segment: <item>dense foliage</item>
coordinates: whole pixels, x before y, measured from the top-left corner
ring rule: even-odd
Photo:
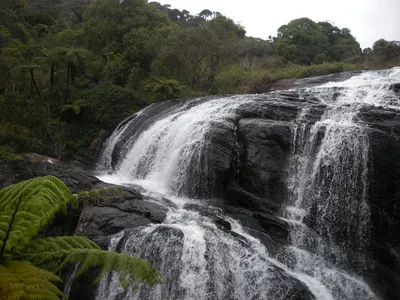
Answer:
[[[57,274],[67,266],[77,265],[75,278],[95,267],[100,268],[95,282],[100,280],[107,272],[118,271],[122,284],[132,283],[133,288],[137,283],[144,282],[150,285],[161,282],[160,274],[146,261],[139,258],[118,253],[101,250],[96,244],[86,238],[77,236],[71,237],[58,237],[38,238],[37,234],[51,221],[57,212],[65,209],[68,203],[74,207],[78,206],[82,198],[86,204],[90,199],[100,201],[100,196],[107,196],[109,192],[115,193],[117,190],[111,189],[73,194],[61,181],[54,177],[49,176],[36,178],[6,187],[0,191],[0,299],[8,299],[23,300],[58,299],[65,296],[59,289],[57,283],[63,282]]]
[[[223,93],[245,93],[264,92],[269,83],[281,78],[311,76],[357,68],[384,67],[399,63],[400,57],[400,43],[380,40],[370,49],[362,50],[349,29],[337,27],[327,22],[315,22],[307,18],[294,20],[280,27],[276,36],[266,40],[248,37],[244,28],[220,13],[205,9],[197,15],[154,2],[149,3],[145,0],[1,0],[0,8],[0,144],[10,146],[18,152],[26,150],[40,152],[61,157],[85,148],[100,130],[108,129],[120,120],[152,102],[189,96]]]

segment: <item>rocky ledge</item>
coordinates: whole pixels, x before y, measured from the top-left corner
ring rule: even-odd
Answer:
[[[107,237],[124,229],[134,228],[152,223],[160,223],[164,220],[166,209],[161,206],[151,202],[144,201],[140,192],[136,188],[121,187],[123,191],[122,195],[113,197],[99,205],[91,205],[79,210],[68,209],[68,216],[60,212],[51,225],[46,228],[44,233],[46,236],[67,235],[83,235],[92,239],[105,249],[108,244]],[[78,166],[44,162],[35,163],[27,161],[0,161],[0,189],[8,185],[40,176],[46,176],[50,175],[55,176],[61,180],[70,188],[73,193],[103,188],[111,185],[104,183]]]

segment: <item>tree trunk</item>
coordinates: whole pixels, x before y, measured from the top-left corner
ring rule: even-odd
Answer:
[[[53,63],[51,64],[50,77],[50,92],[52,89],[54,84],[54,80],[55,64]]]
[[[74,64],[71,64],[71,85],[73,88],[75,84],[75,80],[76,68]]]
[[[36,80],[35,79],[33,70],[31,70],[30,73],[32,82],[36,92],[39,97],[40,101],[41,99],[41,94],[36,83]]]
[[[65,97],[64,106],[67,103],[68,97],[69,86],[70,76],[71,63],[68,63],[67,68],[67,79],[66,86]]]

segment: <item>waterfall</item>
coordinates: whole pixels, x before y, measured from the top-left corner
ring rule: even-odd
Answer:
[[[398,109],[394,96],[387,89],[400,77],[400,67],[388,71],[366,72],[342,82],[331,83],[298,91],[300,100],[311,94],[325,110],[319,121],[311,121],[308,116],[313,104],[304,104],[292,126],[292,151],[287,172],[286,187],[286,199],[282,199],[280,218],[289,224],[289,245],[281,245],[279,252],[274,252],[256,238],[238,221],[226,215],[222,209],[213,206],[218,176],[210,166],[222,163],[214,160],[213,152],[236,148],[236,126],[248,105],[276,99],[248,95],[190,102],[174,107],[150,124],[124,141],[124,152],[112,168],[112,154],[118,142],[131,125],[129,121],[118,127],[105,145],[101,162],[104,173],[99,178],[105,181],[118,184],[139,184],[145,189],[144,196],[149,201],[155,201],[169,209],[164,223],[124,231],[111,238],[110,249],[149,259],[166,279],[165,284],[153,287],[141,286],[136,290],[121,288],[117,274],[111,274],[101,282],[97,295],[98,300],[142,299],[146,300],[233,299],[290,299],[294,300],[307,299],[329,300],[380,299],[360,275],[366,268],[367,252],[370,228],[370,209],[367,202],[369,151],[368,127],[359,120],[359,111],[366,106],[382,106]],[[213,136],[215,131],[227,138],[225,144],[216,146]],[[221,228],[215,220],[224,220],[230,228]],[[165,201],[165,197],[172,201],[169,205]],[[233,160],[237,153],[232,153]]]
[[[184,195],[195,196],[208,189],[213,189],[216,175],[207,169],[207,162],[210,158],[210,132],[216,128],[220,128],[233,133],[237,116],[236,110],[250,102],[252,97],[241,97],[237,96],[228,98],[211,100],[185,110],[180,108],[164,118],[157,121],[139,135],[118,166],[113,175],[114,178],[120,178],[130,183],[135,182],[153,190],[157,185],[157,190],[178,195]]]
[[[365,250],[368,245],[370,210],[367,202],[369,141],[365,126],[357,118],[359,110],[366,105],[396,107],[395,94],[387,92],[391,84],[399,79],[400,69],[372,73],[365,73],[341,83],[330,83],[304,91],[318,96],[327,107],[321,120],[311,125],[306,122],[305,118],[308,108],[301,112],[294,124],[293,133],[293,154],[291,160],[287,187],[289,192],[287,203],[283,213],[284,217],[291,225],[290,237],[292,245],[287,252],[292,258],[292,268],[316,278],[325,285],[330,287],[332,299],[376,299],[376,295],[361,281],[351,277],[340,269],[350,265],[355,269],[365,269]],[[349,258],[346,256],[342,249],[358,253]]]

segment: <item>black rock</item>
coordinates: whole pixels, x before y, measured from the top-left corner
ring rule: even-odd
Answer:
[[[400,92],[400,83],[396,83],[392,85],[389,87],[389,90],[392,90],[397,93]]]
[[[284,190],[283,178],[291,145],[291,124],[286,122],[282,122],[260,119],[241,119],[239,123],[237,132],[239,141],[241,145],[241,151],[237,182],[241,189],[245,191],[240,194],[247,194],[246,201],[246,207],[256,211],[268,209],[274,209],[280,205]],[[255,196],[250,198],[249,193]]]

